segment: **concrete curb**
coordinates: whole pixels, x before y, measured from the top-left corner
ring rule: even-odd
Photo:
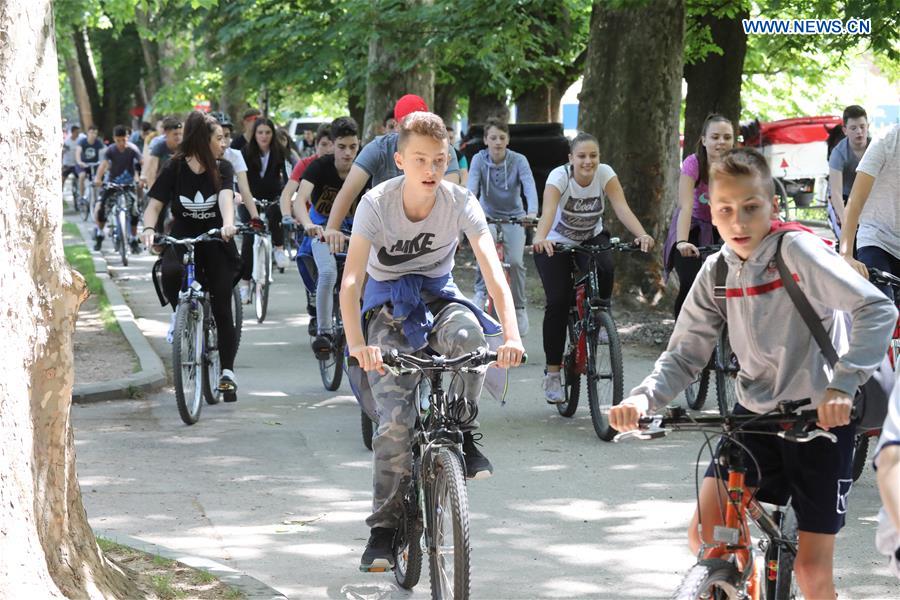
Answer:
[[[146,392],[164,385],[167,381],[166,372],[162,361],[153,349],[135,322],[134,316],[114,281],[110,278],[105,258],[98,252],[90,251],[96,273],[102,284],[114,314],[122,332],[138,359],[140,370],[130,376],[108,381],[83,384],[76,384],[73,389],[72,397],[73,403],[82,404],[115,399],[132,396],[137,392]],[[85,244],[90,249],[90,242],[81,223],[66,219],[77,226]]]
[[[95,535],[122,545],[130,547],[151,555],[158,555],[179,562],[196,569],[207,571],[220,581],[241,591],[246,598],[276,600],[287,600],[286,596],[262,582],[248,575],[210,559],[177,551],[132,537],[118,533],[94,529]]]

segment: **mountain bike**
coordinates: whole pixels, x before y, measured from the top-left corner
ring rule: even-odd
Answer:
[[[73,192],[75,199],[75,210],[81,214],[82,220],[86,222],[90,220],[92,214],[93,208],[97,201],[97,191],[93,183],[98,165],[97,163],[89,164],[85,171],[85,186],[86,196],[81,196],[77,191],[77,182]]]
[[[488,225],[494,225],[496,230],[495,243],[495,248],[506,279],[507,285],[510,285],[510,264],[505,260],[504,247],[505,240],[502,225],[507,224],[519,225],[526,228],[536,226],[539,219],[524,217],[494,218],[485,217]],[[497,316],[493,300],[487,293],[484,309],[485,312],[496,318]]]
[[[559,414],[565,417],[572,417],[577,409],[580,392],[581,375],[585,375],[592,424],[597,436],[604,441],[611,441],[616,433],[609,425],[607,415],[610,407],[619,404],[623,397],[624,379],[621,346],[616,326],[610,311],[610,304],[598,296],[598,257],[608,251],[635,252],[641,249],[632,243],[621,243],[618,238],[612,238],[608,244],[594,246],[555,244],[555,252],[575,254],[584,254],[588,259],[587,269],[580,277],[573,275],[573,299],[570,307],[567,328],[567,340],[563,356],[562,375],[565,402],[556,405]]]
[[[685,575],[672,598],[676,600],[722,599],[787,600],[797,597],[797,587],[793,577],[793,565],[797,551],[797,520],[791,506],[778,506],[768,511],[745,484],[746,471],[754,467],[754,460],[746,461],[742,448],[736,438],[737,433],[772,434],[792,442],[805,443],[821,436],[836,443],[835,434],[819,429],[806,430],[818,420],[817,410],[793,412],[810,402],[802,400],[781,402],[776,410],[766,414],[692,416],[679,406],[669,406],[663,414],[639,419],[640,429],[618,434],[615,441],[633,438],[646,440],[662,438],[672,431],[688,431],[721,436],[722,441],[713,452],[713,461],[718,465],[729,493],[723,494],[725,525],[715,527],[714,543],[701,546],[697,562]],[[758,572],[749,526],[751,520],[764,536],[759,546],[764,556],[764,572]],[[765,425],[791,426],[775,432],[769,428],[759,429]]]
[[[880,436],[881,428],[857,432],[854,445],[852,478],[855,483],[865,469],[871,439]],[[875,268],[868,268],[870,281],[876,285],[889,286],[894,289],[895,299],[900,298],[900,278]],[[891,367],[896,371],[898,367],[898,359],[900,359],[900,317],[898,317],[887,352]],[[900,301],[897,306],[900,307]]]
[[[474,401],[457,395],[449,396],[443,388],[443,375],[480,371],[497,359],[497,353],[481,350],[450,358],[439,356],[423,357],[399,353],[395,350],[383,355],[385,369],[396,375],[417,374],[431,383],[431,390],[424,400],[416,401],[417,415],[412,444],[412,475],[402,503],[403,515],[394,540],[394,574],[399,586],[410,590],[419,582],[424,549],[428,553],[432,599],[467,600],[470,596],[471,563],[470,559],[469,514],[464,459],[461,448],[463,441],[463,428],[475,421],[479,409]],[[356,358],[350,357],[349,365],[358,365]]]
[[[128,266],[128,246],[131,238],[130,231],[131,218],[135,207],[136,196],[134,184],[126,184],[106,183],[103,188],[111,191],[106,200],[107,206],[113,208],[111,216],[107,210],[107,223],[112,222],[111,229],[113,248],[120,256],[123,266]]]
[[[346,258],[346,253],[335,253],[334,257],[337,264],[338,276],[333,291],[332,321],[331,325],[333,338],[332,347],[326,359],[317,355],[320,374],[323,384],[328,391],[335,391],[340,387],[344,366],[344,351],[346,343],[340,307],[340,301],[339,297],[344,265]]]
[[[209,405],[220,402],[220,393],[217,388],[221,372],[216,326],[211,307],[209,294],[195,277],[195,266],[194,251],[197,243],[222,242],[219,229],[213,229],[197,237],[180,239],[169,236],[156,236],[157,243],[175,246],[185,246],[187,250],[184,259],[185,273],[177,305],[172,354],[173,380],[177,405],[181,418],[185,424],[192,425],[199,419],[203,397]]]
[[[272,273],[273,255],[272,239],[265,210],[270,205],[278,202],[278,200],[255,200],[258,210],[259,218],[264,224],[263,230],[257,231],[250,229],[242,229],[245,235],[254,235],[252,253],[251,290],[258,324],[265,320],[267,310],[270,285],[273,281]]]
[[[714,359],[711,359],[709,363],[704,367],[695,379],[685,390],[684,395],[688,407],[694,410],[701,410],[705,403],[708,393],[711,371],[714,370]],[[714,244],[705,246],[697,246],[701,262],[705,260],[708,256],[720,250],[722,244]]]

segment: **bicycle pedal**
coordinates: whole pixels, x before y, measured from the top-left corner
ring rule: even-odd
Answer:
[[[714,541],[733,546],[738,544],[740,540],[740,533],[738,529],[721,526],[715,526],[713,536]]]

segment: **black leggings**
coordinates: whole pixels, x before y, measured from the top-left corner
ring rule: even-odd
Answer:
[[[573,299],[573,255],[555,253],[552,257],[542,253],[534,253],[534,260],[545,291],[545,310],[543,324],[543,344],[547,365],[561,365],[567,332],[567,323],[570,305]],[[608,251],[597,257],[598,294],[600,298],[608,301],[612,293],[614,281],[614,265],[612,252]],[[604,245],[609,243],[609,233],[604,232],[587,241],[583,245]],[[582,254],[573,254],[579,273],[587,269],[588,257]]]
[[[675,301],[673,310],[674,316],[677,319],[687,295],[703,263],[704,258],[696,257],[683,257],[677,248],[673,248],[670,254],[670,258],[679,280],[679,289]],[[700,232],[699,228],[693,228],[688,237],[688,241],[695,246],[700,246]],[[721,243],[721,239],[715,233],[713,243],[717,244]]]
[[[233,370],[237,343],[232,310],[232,295],[238,258],[234,240],[224,244],[217,242],[209,242],[198,244],[195,250],[196,278],[210,294],[210,301],[217,328],[219,354],[222,368]],[[170,246],[165,251],[162,258],[162,284],[165,296],[172,306],[176,308],[185,272],[183,260],[186,249],[182,246],[174,247]]]
[[[865,246],[858,249],[858,260],[870,268],[876,268],[882,271],[895,276],[900,276],[900,260],[882,248],[877,246]],[[897,299],[892,288],[885,285],[876,285],[888,298],[897,303]]]
[[[268,227],[271,234],[273,246],[280,247],[284,245],[284,228],[282,225],[282,215],[279,203],[275,203],[268,206],[265,211],[268,221]],[[254,235],[244,234],[242,238],[241,250],[240,255],[242,260],[240,268],[240,278],[247,281],[251,279],[253,261],[252,254]],[[238,214],[241,220],[245,223],[249,223],[250,219],[249,211],[241,204],[238,208]]]

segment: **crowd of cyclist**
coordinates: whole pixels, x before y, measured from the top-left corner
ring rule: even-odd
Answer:
[[[569,161],[549,173],[541,204],[527,157],[509,149],[509,126],[493,118],[484,124],[484,149],[475,155],[467,172],[465,160],[448,141],[447,129],[418,96],[402,97],[383,122],[386,132],[362,147],[357,122],[342,116],[293,145],[287,133],[255,110],[245,112],[238,132],[225,114],[192,113],[184,123],[172,117],[162,120],[155,131],[146,124],[129,139],[121,125],[112,131],[114,143],[104,147],[93,127],[82,137],[74,127],[64,143],[63,178],[77,172],[80,195],[88,184],[141,182],[147,198],[140,237],[136,209],[132,222],[132,250],[153,246],[163,226],[174,236],[195,236],[217,226],[225,243],[199,246],[196,258],[199,273],[211,294],[223,369],[219,387],[227,402],[237,400],[232,289],[238,284],[242,301],[249,302],[251,235],[243,235],[240,253],[234,241],[237,219],[260,231],[262,209],[270,226],[276,265],[289,265],[284,230],[303,232],[302,248],[316,264],[314,351],[318,357],[333,350],[332,311],[343,310],[349,353],[360,361],[384,414],[397,413],[379,424],[374,442],[376,469],[371,537],[361,563],[364,570],[390,561],[390,542],[398,519],[392,500],[404,470],[391,467],[408,450],[409,414],[397,406],[411,402],[409,385],[384,374],[380,349],[401,346],[420,351],[419,339],[458,350],[463,347],[438,331],[465,331],[483,342],[497,324],[481,312],[491,295],[502,330],[501,366],[517,366],[528,325],[526,305],[525,224],[535,226],[532,249],[546,298],[542,328],[545,359],[544,395],[548,404],[565,401],[560,374],[573,271],[584,266],[555,251],[558,244],[603,245],[611,238],[604,217],[607,203],[644,253],[657,245],[632,212],[614,168],[602,162],[596,137],[581,132],[571,141]],[[651,375],[610,413],[610,423],[620,431],[635,428],[639,415],[670,402],[707,363],[719,329],[727,322],[742,369],[738,382],[739,411],[765,412],[777,400],[807,398],[820,410],[820,424],[840,434],[838,444],[811,445],[807,454],[787,456],[768,442],[746,442],[764,459],[763,471],[780,480],[778,491],[807,501],[795,501],[800,527],[797,579],[807,597],[834,598],[832,567],[835,534],[843,527],[850,456],[850,405],[858,386],[869,377],[883,354],[897,317],[891,288],[875,289],[865,278],[871,266],[900,277],[900,126],[873,143],[868,136],[866,111],[851,105],[843,115],[846,138],[831,152],[831,218],[840,241],[838,254],[804,228],[780,222],[771,174],[764,158],[753,150],[737,149],[733,122],[718,114],[706,118],[695,151],[682,162],[675,210],[662,248],[665,271],[679,275],[675,332]],[[773,291],[783,286],[774,265],[782,256],[817,311],[842,358],[829,368],[801,319],[789,318],[791,302]],[[480,269],[471,302],[448,279],[460,234],[468,237]],[[170,246],[162,257],[165,296],[175,308],[183,275],[182,254]],[[900,419],[894,406],[882,442],[886,459],[879,472],[900,472]],[[467,430],[463,445],[468,477],[489,476],[493,468]],[[608,307],[613,291],[614,266],[609,252],[598,273],[600,300]],[[718,486],[712,466],[701,493],[700,510],[716,515]],[[348,253],[340,308],[333,306],[337,253]],[[711,538],[712,529],[696,515],[689,534],[693,547]],[[94,209],[96,225],[95,251],[101,249],[105,222],[104,195]],[[887,491],[889,523],[900,523],[899,490]],[[508,285],[492,245],[502,227],[504,259],[509,268]],[[421,307],[432,332],[412,328],[412,318]],[[716,260],[703,261],[700,248],[721,245]],[[465,393],[480,394],[481,381],[466,381]],[[725,286],[717,284],[716,265],[724,265]],[[487,219],[520,220],[516,223],[488,225]],[[900,547],[895,532],[890,553]],[[848,314],[849,328],[836,311]]]

